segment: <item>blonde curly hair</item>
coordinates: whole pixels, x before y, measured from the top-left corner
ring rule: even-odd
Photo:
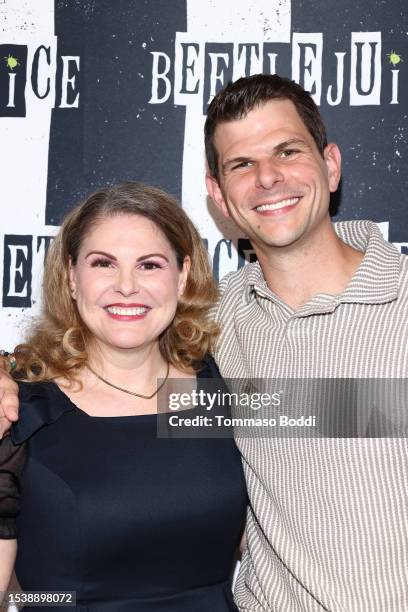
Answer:
[[[191,265],[183,295],[179,300],[174,319],[159,338],[159,346],[163,358],[178,369],[189,371],[211,351],[218,333],[217,325],[208,319],[208,311],[216,302],[217,292],[205,247],[196,229],[177,201],[159,189],[136,182],[126,182],[121,184],[100,189],[91,195],[80,205],[67,215],[47,254],[44,273],[43,286],[42,314],[29,333],[26,343],[16,346],[15,353],[18,374],[29,381],[42,381],[62,377],[70,381],[77,381],[79,372],[88,361],[88,351],[91,334],[79,315],[76,304],[71,295],[69,280],[69,262],[75,265],[84,238],[98,223],[107,218],[119,215],[137,215],[149,219],[160,229],[174,250],[180,271],[186,257],[190,257]]]

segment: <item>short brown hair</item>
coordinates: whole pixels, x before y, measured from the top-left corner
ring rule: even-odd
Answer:
[[[206,155],[210,174],[218,180],[218,154],[214,144],[214,136],[216,128],[220,123],[232,121],[243,118],[256,107],[275,99],[288,99],[293,103],[305,126],[313,138],[322,157],[327,143],[326,129],[319,111],[310,94],[292,80],[276,75],[258,74],[241,78],[234,82],[230,83],[215,96],[209,106],[204,129]]]
[[[215,302],[217,294],[206,250],[196,228],[176,200],[159,189],[136,182],[127,182],[115,186],[103,188],[90,195],[84,202],[67,215],[48,252],[44,271],[42,317],[32,329],[26,344],[17,346],[15,353],[19,372],[30,380],[40,381],[62,376],[69,380],[76,380],[79,370],[87,363],[90,333],[79,316],[75,302],[71,296],[68,271],[70,258],[75,265],[83,240],[92,228],[104,219],[118,215],[136,215],[144,217],[153,222],[168,240],[176,255],[177,263],[180,270],[186,257],[190,258],[191,264],[184,292],[179,301],[174,319],[158,340],[163,358],[176,367],[188,371],[195,362],[199,362],[211,349],[217,333],[217,326],[208,319],[208,312]]]

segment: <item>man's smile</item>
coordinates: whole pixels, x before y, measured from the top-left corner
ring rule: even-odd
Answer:
[[[302,196],[293,197],[282,199],[276,202],[270,202],[259,205],[255,207],[256,212],[261,213],[265,213],[278,211],[290,208],[298,204]]]

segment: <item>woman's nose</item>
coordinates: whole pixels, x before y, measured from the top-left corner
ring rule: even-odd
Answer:
[[[132,270],[120,270],[117,278],[116,283],[115,289],[124,295],[130,295],[139,292],[140,288],[138,276],[134,269]]]

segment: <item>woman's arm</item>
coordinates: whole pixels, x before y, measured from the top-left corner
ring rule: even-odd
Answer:
[[[20,500],[20,496],[22,485],[22,478],[26,456],[26,451],[25,444],[17,446],[13,444],[10,436],[6,436],[4,439],[0,440],[0,593],[5,592],[9,585],[14,566],[17,549],[17,539],[16,518],[19,512]],[[0,595],[0,607],[2,596]]]
[[[4,540],[0,539],[0,606],[2,597],[7,590],[9,585],[14,567],[17,549],[17,539],[10,539]]]
[[[0,356],[0,439],[10,429],[12,422],[18,420],[18,407],[19,403],[18,396],[18,387],[16,383],[10,375],[10,361],[8,357]]]

